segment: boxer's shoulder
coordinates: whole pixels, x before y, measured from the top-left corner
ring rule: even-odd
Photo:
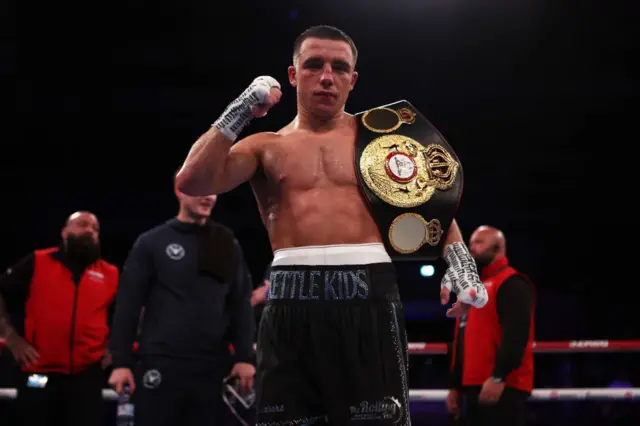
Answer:
[[[263,148],[267,144],[271,143],[282,136],[276,132],[260,132],[248,136],[235,144],[232,148],[232,150],[258,150]]]
[[[246,137],[233,145],[230,152],[231,155],[236,155],[247,156],[255,158],[261,158],[268,149],[266,148],[271,145],[275,139],[279,137],[277,133],[271,132],[259,132]]]
[[[279,135],[275,132],[258,132],[260,133],[255,133],[248,136],[235,143],[233,147],[248,145],[258,145],[268,141]]]

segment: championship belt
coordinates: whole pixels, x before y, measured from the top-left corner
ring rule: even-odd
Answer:
[[[358,124],[358,134],[356,144],[356,168],[360,185],[369,203],[371,213],[379,229],[386,247],[390,253],[398,253],[402,259],[434,259],[441,256],[444,239],[455,215],[462,195],[463,175],[460,161],[451,147],[435,127],[407,101],[399,101],[357,114]]]

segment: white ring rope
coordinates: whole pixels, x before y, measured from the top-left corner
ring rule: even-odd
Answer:
[[[535,389],[530,399],[534,401],[579,400],[640,400],[640,388],[560,388],[558,389]],[[569,353],[592,352],[640,352],[640,340],[578,340],[576,341],[541,342],[534,342],[534,353]],[[412,342],[408,344],[410,355],[441,355],[447,353],[447,344],[441,343]],[[414,389],[410,391],[410,401],[415,402],[441,402],[445,400],[448,390],[443,389],[437,390]],[[16,399],[17,389],[9,388],[0,388],[0,399]],[[117,400],[117,395],[112,389],[103,389],[103,396],[105,400]],[[0,351],[4,342],[0,338]]]
[[[640,388],[561,388],[557,389],[535,389],[530,399],[536,401],[583,400],[636,400],[640,399]],[[447,395],[448,391],[443,389],[438,390],[410,390],[410,400],[413,402],[443,402]],[[16,389],[8,388],[0,388],[0,399],[15,399],[17,394]],[[106,400],[117,400],[117,394],[112,389],[103,389],[103,398]]]
[[[616,389],[600,388],[562,388],[558,389],[535,389],[529,400],[540,401],[571,400],[612,400],[635,399],[640,399],[640,388],[620,388]],[[448,393],[448,390],[410,390],[410,400],[413,402],[437,402],[444,401]]]

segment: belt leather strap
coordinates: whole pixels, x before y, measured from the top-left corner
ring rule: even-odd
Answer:
[[[355,114],[358,121],[355,162],[359,183],[388,252],[401,260],[440,258],[445,238],[457,211],[463,190],[463,173],[460,161],[452,148],[436,128],[408,101],[403,100]]]

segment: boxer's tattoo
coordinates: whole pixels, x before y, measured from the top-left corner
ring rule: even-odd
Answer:
[[[444,258],[449,267],[446,271],[442,283],[442,285],[457,295],[458,299],[462,302],[478,307],[484,306],[488,300],[486,290],[480,279],[475,262],[465,245],[460,242],[450,244],[445,250]]]

